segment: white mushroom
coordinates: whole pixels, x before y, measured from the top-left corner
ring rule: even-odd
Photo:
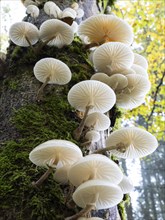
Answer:
[[[18,22],[16,23],[15,23],[10,27],[9,34],[10,39],[17,45],[22,47],[26,47],[31,46],[32,48],[32,45],[36,44],[39,39],[39,32],[36,26],[30,23],[26,22]]]
[[[123,179],[122,180],[118,185],[121,187],[123,194],[125,194],[129,193],[133,191],[134,187],[129,177],[125,175],[123,175]]]
[[[57,167],[55,172],[53,176],[54,180],[59,183],[62,184],[66,184],[68,181],[68,174],[71,164],[65,164],[65,165],[58,167]]]
[[[82,158],[71,166],[71,167],[68,174],[69,179],[72,184],[77,187],[78,186],[84,182],[89,180],[96,179],[102,179],[107,180],[112,183],[115,184],[119,184],[123,177],[123,175],[120,169],[116,163],[110,159],[105,156],[97,154],[90,154],[92,155],[88,155]]]
[[[102,151],[110,150],[112,154],[116,155],[117,157],[134,159],[135,158],[139,158],[144,157],[154,152],[158,146],[158,143],[155,137],[150,133],[142,129],[135,127],[126,127],[113,132],[109,136],[106,141],[106,147]]]
[[[136,64],[142,67],[147,70],[148,66],[148,62],[147,62],[146,58],[139,54],[135,53],[134,54],[134,64]]]
[[[46,44],[50,46],[55,46],[59,48],[62,48],[63,46],[71,44],[74,38],[74,33],[71,27],[67,24],[57,19],[52,19],[48,20],[43,23],[42,24],[40,28],[40,39]]]
[[[130,48],[126,45],[122,43],[118,42],[110,42],[112,43],[107,43],[100,46],[96,49],[93,55],[93,62],[96,69],[98,71],[106,73],[109,75],[112,75],[112,73],[120,73],[117,71],[122,71],[131,67],[133,63],[134,57],[134,55]]]
[[[84,117],[79,126],[76,130],[75,129],[74,135],[77,140],[80,138],[82,131],[84,127],[84,123],[88,113],[97,112],[99,112],[104,113],[108,111],[112,108],[116,101],[116,99],[115,95],[113,91],[110,87],[103,83],[95,80],[86,80],[78,83],[71,88],[68,94],[68,100],[71,105],[78,110],[84,112]]]
[[[44,88],[47,84],[53,84],[64,85],[68,83],[71,79],[71,72],[69,68],[66,64],[61,61],[57,59],[51,58],[43,58],[36,63],[34,67],[34,74],[37,79],[41,82],[43,83],[42,87],[39,89],[37,99],[39,100]]]
[[[109,128],[111,123],[109,117],[102,113],[98,112],[94,112],[94,113],[89,114],[86,119],[85,122],[85,126],[89,128],[93,128],[94,130],[103,131]]]
[[[111,15],[105,15],[101,14],[103,15],[98,15],[92,16],[87,19],[80,24],[78,32],[80,36],[87,36],[89,39],[90,43],[94,43],[101,44],[107,42],[115,42],[113,41],[119,42],[126,43],[124,44],[130,45],[133,41],[133,32],[132,27],[123,20],[115,16]]]
[[[81,146],[85,146],[95,142],[98,142],[100,140],[100,136],[99,132],[92,130],[90,131],[88,131],[85,136],[85,140],[87,140],[85,142],[81,144]]]
[[[103,73],[99,73],[101,72],[97,73],[96,73],[92,75],[91,80],[97,80],[106,84],[109,85],[109,77],[107,74]]]
[[[29,5],[27,8],[26,13],[31,15],[31,17],[36,18],[39,16],[39,8],[37,6],[33,5]]]
[[[45,3],[44,6],[44,10],[46,14],[50,16],[54,16],[54,18],[60,18],[62,12],[60,8],[53,2],[51,1],[49,1]]]
[[[75,19],[76,17],[76,11],[74,9],[70,8],[66,8],[62,11],[61,18],[71,17],[69,18]]]
[[[136,64],[134,64],[131,66],[131,70],[132,68],[136,73],[137,74],[138,74],[144,77],[148,78],[148,74],[146,70],[142,67]]]
[[[39,186],[48,176],[51,172],[52,172],[53,168],[58,166],[59,162],[63,165],[70,164],[72,164],[82,157],[82,153],[79,147],[73,143],[69,141],[64,140],[60,140],[54,139],[55,140],[50,140],[41,144],[33,149],[30,153],[29,156],[30,161],[36,165],[38,166],[42,166],[48,168],[48,170],[46,172],[34,185]]]
[[[28,7],[30,5],[37,5],[37,3],[31,0],[25,0],[23,3],[25,7]]]
[[[128,80],[127,77],[121,74],[115,74],[109,77],[108,85],[116,92],[118,90],[124,89],[128,84]]]

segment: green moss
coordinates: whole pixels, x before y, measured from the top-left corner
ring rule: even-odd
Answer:
[[[122,202],[121,201],[118,205],[118,208],[121,219],[122,220],[127,220],[126,207],[126,206],[130,204],[130,198],[129,194],[124,194],[124,196]]]

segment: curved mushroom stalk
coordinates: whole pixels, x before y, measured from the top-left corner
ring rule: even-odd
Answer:
[[[36,54],[36,52],[33,46],[27,36],[25,36],[25,38],[33,52]]]
[[[82,120],[80,123],[78,128],[74,130],[73,135],[75,139],[75,140],[79,140],[83,130],[84,129],[85,121],[87,117],[89,110],[94,106],[91,105],[90,105],[86,106],[86,107],[83,119]]]
[[[86,205],[86,207],[78,213],[75,214],[75,215],[65,218],[65,220],[76,220],[80,217],[87,215],[92,209],[95,209],[95,206],[92,204],[88,204],[90,205]]]
[[[48,177],[51,173],[52,173],[53,169],[52,167],[48,167],[50,168],[39,178],[40,179],[35,182],[32,182],[32,185],[36,187],[39,187]]]
[[[44,46],[45,46],[56,37],[54,36],[51,37],[47,40],[43,42],[40,43],[37,48],[35,52],[38,54],[39,54]]]
[[[43,91],[46,86],[48,83],[50,79],[50,77],[47,77],[45,81],[39,89],[37,93],[37,99],[36,97],[37,101],[43,100],[42,99]]]
[[[119,143],[114,146],[104,147],[106,148],[100,149],[94,152],[96,154],[102,154],[106,152],[106,151],[115,150],[116,150],[122,153],[125,153],[127,149],[128,145],[121,142]]]

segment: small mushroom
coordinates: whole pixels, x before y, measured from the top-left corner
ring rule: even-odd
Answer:
[[[84,112],[84,116],[79,126],[74,132],[74,136],[77,141],[80,137],[84,127],[85,120],[89,112],[90,113],[95,112],[99,112],[104,113],[108,111],[112,108],[116,101],[116,97],[113,91],[110,87],[103,83],[95,80],[86,80],[78,83],[71,88],[68,94],[68,100],[71,105],[78,110]]]
[[[37,3],[31,0],[26,0],[22,1],[24,6],[27,8],[29,5],[37,5]]]
[[[48,169],[44,175],[36,182],[34,184],[35,186],[39,186],[48,176],[53,170],[54,168],[58,166],[59,163],[63,164],[61,165],[71,164],[75,162],[80,158],[82,157],[82,153],[79,147],[73,143],[69,141],[64,140],[60,140],[54,139],[55,140],[50,140],[39,145],[32,150],[29,155],[29,158],[31,162],[38,166],[40,166],[48,168]]]
[[[71,44],[74,38],[74,33],[70,25],[67,24],[57,19],[51,19],[42,23],[41,27],[40,28],[40,38],[44,43],[44,45],[55,46],[59,48],[62,48],[63,46]]]
[[[89,128],[93,128],[95,130],[99,131],[103,131],[109,128],[111,123],[110,119],[109,118],[109,117],[102,113],[98,112],[94,112],[94,113],[89,114],[86,119],[85,122],[85,126]]]
[[[31,17],[36,18],[39,16],[39,8],[37,6],[33,5],[29,5],[27,8],[26,13],[31,15]]]
[[[66,64],[61,61],[57,59],[51,58],[43,58],[36,63],[34,67],[34,74],[37,79],[38,80],[44,84],[40,87],[40,88],[37,95],[37,100],[40,100],[43,92],[44,87],[48,84],[52,84],[63,85],[67,84],[71,79],[71,72],[69,68]]]
[[[105,15],[101,14],[103,15],[98,15],[92,16],[87,19],[80,24],[78,32],[80,36],[87,36],[89,39],[90,43],[103,44],[101,43],[112,42],[121,42],[130,46],[133,41],[133,32],[132,27],[123,20],[115,16],[111,15]]]
[[[51,17],[52,16],[55,18],[60,18],[62,12],[60,8],[53,2],[51,1],[49,1],[44,4],[44,9],[45,13]]]
[[[76,11],[74,9],[70,8],[66,8],[62,11],[61,18],[71,17],[69,18],[75,19],[76,17]]]
[[[37,43],[39,39],[39,32],[36,26],[30,23],[21,21],[23,22],[18,22],[13,24],[10,28],[9,32],[9,36],[11,40],[14,43],[19,46],[23,47],[27,47],[30,46],[34,51],[33,45]]]
[[[71,164],[67,164],[56,168],[56,170],[53,176],[54,180],[59,183],[62,184],[66,184],[68,181],[68,173],[71,166]]]
[[[82,158],[71,166],[71,167],[68,174],[69,180],[73,185],[77,187],[78,186],[84,182],[89,180],[96,179],[104,179],[114,184],[119,184],[123,177],[123,175],[120,169],[116,163],[110,159],[105,156],[97,154],[90,154],[92,155],[88,155]]]
[[[96,73],[92,75],[91,80],[97,80],[104,83],[108,85],[109,83],[109,76],[107,74],[103,73],[102,73],[98,72],[100,73]]]
[[[121,181],[118,185],[119,185],[124,195],[125,194],[132,192],[134,187],[130,179],[130,178],[125,175],[123,175],[123,179]]]
[[[139,54],[135,53],[134,54],[134,64],[136,64],[142,67],[147,70],[148,66],[148,62],[147,62],[146,58]]]
[[[150,133],[142,129],[135,127],[126,127],[113,132],[109,136],[106,141],[106,148],[97,151],[97,153],[102,153],[106,151],[111,151],[112,154],[118,157],[123,158],[127,158],[132,159],[144,157],[154,152],[158,146],[158,143],[155,137]]]
[[[109,77],[108,85],[116,92],[117,90],[121,90],[125,88],[125,86],[126,88],[128,84],[128,80],[127,77],[121,74],[115,74]]]
[[[82,146],[86,146],[91,144],[92,143],[98,142],[100,140],[100,136],[99,132],[92,130],[90,131],[88,131],[85,136],[85,140],[87,140],[80,145]]]
[[[126,45],[122,43],[118,42],[109,42],[111,43],[106,43],[98,47],[95,51],[93,55],[93,62],[95,67],[97,71],[103,72],[109,75],[111,75],[114,73],[119,73],[119,71],[122,71],[131,67],[133,63],[134,57],[134,55],[130,48]]]

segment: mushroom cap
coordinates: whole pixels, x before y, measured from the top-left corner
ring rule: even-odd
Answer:
[[[134,54],[134,64],[136,64],[142,67],[147,70],[148,66],[148,62],[147,62],[146,58],[139,54],[135,53]]]
[[[72,29],[74,33],[77,33],[78,29],[78,23],[74,21],[73,22],[71,26]]]
[[[130,74],[126,76],[127,80],[128,80],[128,84],[124,91],[123,92],[123,93],[128,94],[133,97],[146,95],[149,91],[151,87],[151,83],[150,83],[149,79],[137,74]]]
[[[136,108],[141,105],[145,102],[145,95],[137,96],[132,96],[129,94],[122,93],[120,94],[116,94],[117,99],[116,102],[116,106],[120,107],[120,108],[132,110],[132,109]]]
[[[100,140],[100,136],[99,132],[92,130],[90,131],[88,131],[85,136],[85,139],[92,142],[98,142]]]
[[[3,61],[7,60],[6,59],[6,53],[0,52],[0,59]]]
[[[88,115],[85,121],[85,126],[90,127],[94,127],[92,128],[99,131],[103,131],[109,128],[111,123],[111,122],[109,118],[109,117],[102,113],[98,112],[94,112],[94,113]]]
[[[68,100],[71,105],[78,110],[84,112],[87,106],[92,106],[88,113],[97,112],[105,113],[106,112],[112,108],[116,101],[116,97],[115,94],[111,88],[105,84],[101,82],[94,80],[84,80],[86,81],[82,81],[74,85],[70,90],[68,94]]]
[[[96,80],[104,83],[108,85],[109,85],[109,76],[107,74],[103,73],[99,73],[101,72],[97,73],[96,73],[92,75],[91,80]]]
[[[106,73],[109,75],[110,75],[115,72],[122,71],[122,70],[130,68],[132,66],[134,58],[134,55],[130,48],[126,45],[122,43],[118,42],[109,42],[111,43],[106,43],[98,47],[95,51],[93,55],[93,61],[94,65],[97,70],[98,71]]]
[[[123,194],[131,193],[129,192],[133,191],[134,187],[130,179],[128,178],[130,177],[128,177],[124,175],[123,174],[123,178],[122,180],[118,185],[121,187]]]
[[[84,10],[80,8],[79,7],[76,11],[77,13],[76,18],[79,19],[83,17],[84,15]]]
[[[78,31],[79,35],[87,36],[88,37],[90,42],[93,43],[101,43],[105,41],[109,42],[112,41],[121,42],[130,45],[133,41],[133,31],[130,25],[123,20],[115,16],[111,15],[105,15],[101,14],[103,15],[98,15],[92,16],[81,23]]]
[[[9,32],[9,36],[12,42],[19,46],[24,47],[28,47],[29,45],[29,44],[26,39],[26,37],[27,37],[32,45],[36,44],[39,38],[39,32],[36,26],[30,23],[22,21],[23,22],[18,22],[13,24],[10,28]]]
[[[37,3],[31,0],[24,0],[23,4],[26,8],[27,7],[30,5],[37,5]]]
[[[34,69],[34,74],[35,76],[39,81],[43,83],[46,81],[47,77],[50,77],[48,84],[56,84],[63,85],[68,83],[71,79],[71,72],[69,68],[66,64],[59,60],[52,58],[44,58],[40,60],[35,64],[33,71]]]
[[[60,140],[54,139],[55,140],[50,140],[43,143],[39,145],[32,150],[29,155],[29,158],[31,162],[38,166],[46,166],[44,167],[50,166],[52,167],[57,165],[59,161],[64,165],[67,164],[71,164],[75,162],[80,158],[82,157],[82,153],[79,147],[75,144],[69,141],[64,140]]]
[[[69,164],[67,164],[63,166],[57,167],[55,172],[53,176],[54,180],[59,183],[64,184],[68,182],[68,172],[70,168],[71,165]]]
[[[136,74],[141,75],[144,77],[148,78],[148,74],[146,70],[147,69],[145,69],[142,67],[136,64],[134,64],[131,66],[132,67],[130,68],[134,70]]]
[[[45,3],[44,6],[44,10],[46,14],[50,16],[54,16],[55,18],[59,18],[60,17],[62,12],[60,8],[53,2],[51,1],[49,1]]]
[[[48,43],[46,44],[50,46],[55,46],[59,48],[64,47],[62,46],[71,44],[74,38],[74,33],[71,27],[67,24],[57,19],[51,19],[42,23],[42,24],[40,27],[40,38],[43,42],[50,40]]]
[[[84,182],[89,180],[90,179],[104,179],[114,184],[118,184],[122,179],[123,175],[120,169],[116,163],[110,159],[105,156],[97,154],[90,154],[92,155],[88,155],[82,158],[78,161],[72,165],[69,171],[68,176],[70,181],[74,186],[78,186]]]
[[[26,14],[30,14],[32,17],[37,18],[39,15],[39,8],[37,6],[33,5],[29,5],[27,8],[26,12],[28,13]]]
[[[136,74],[136,73],[133,69],[129,68],[131,69],[126,69],[122,71],[119,72],[119,74],[125,75],[132,74]]]
[[[61,18],[70,17],[73,19],[77,18],[76,17],[76,11],[74,9],[70,8],[66,8],[62,11]]]
[[[109,181],[103,180],[90,180],[86,182],[81,184],[75,191],[72,196],[74,201],[79,207],[84,208],[85,208],[87,204],[94,204],[97,210],[102,209],[104,209],[112,207],[118,204],[122,199],[123,198],[123,194],[120,188],[120,187],[110,183]]]
[[[110,75],[108,85],[114,90],[118,90],[119,88],[119,90],[124,88],[128,85],[128,81],[127,77],[121,74],[115,74],[111,76]]]
[[[126,151],[123,153],[118,150],[111,150],[111,153],[121,158],[129,158],[131,159],[144,157],[150,154],[155,151],[158,146],[158,143],[156,138],[150,133],[142,129],[135,127],[126,127],[113,132],[113,133],[110,134],[106,141],[106,147],[115,146],[120,143],[124,144],[125,147],[126,145]]]
[[[73,2],[71,6],[72,9],[76,10],[80,7],[79,6],[77,2]]]

